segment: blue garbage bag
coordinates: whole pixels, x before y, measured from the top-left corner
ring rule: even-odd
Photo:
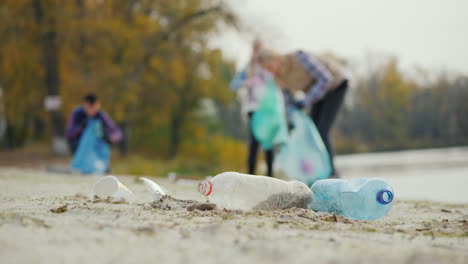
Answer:
[[[275,159],[279,168],[289,177],[301,181],[310,186],[316,181],[330,177],[332,169],[329,155],[321,137],[314,123],[304,112],[294,109],[291,114],[294,127],[286,145],[283,145]]]
[[[271,79],[266,82],[267,88],[265,94],[261,100],[257,109],[252,115],[251,126],[252,132],[254,136],[259,142],[263,149],[268,150],[277,145],[282,144],[287,142],[288,138],[287,124],[286,119],[285,108],[282,93],[276,86],[273,80]]]
[[[86,127],[80,139],[79,144],[71,163],[71,170],[78,171],[84,174],[104,174],[109,169],[110,151],[110,147],[108,143],[103,140],[104,134],[102,121],[98,119],[88,119]]]

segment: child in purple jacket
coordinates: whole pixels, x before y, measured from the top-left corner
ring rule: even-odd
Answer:
[[[108,115],[104,112],[100,110],[100,103],[96,95],[90,93],[84,96],[82,105],[74,109],[68,122],[66,130],[66,136],[69,147],[72,153],[74,154],[78,148],[81,136],[86,127],[87,121],[89,119],[97,119],[101,121],[104,129],[103,140],[110,144],[119,142],[122,138],[122,132]]]

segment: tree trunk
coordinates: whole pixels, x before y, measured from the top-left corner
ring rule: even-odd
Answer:
[[[181,136],[182,119],[180,115],[176,113],[172,113],[170,122],[169,139],[169,158],[171,159],[175,158],[178,152],[178,148],[180,144]]]
[[[46,94],[49,96],[55,96],[60,98],[59,95],[60,80],[58,62],[59,64],[59,54],[57,42],[56,19],[54,16],[46,15],[45,12],[47,9],[50,13],[54,13],[43,4],[47,1],[35,0],[34,3],[35,19],[40,28],[40,35],[42,51],[42,63],[45,74]],[[58,108],[50,111],[51,128],[53,140],[52,143],[53,151],[58,154],[64,154],[67,150],[64,138],[64,120]]]
[[[5,138],[5,148],[10,150],[14,149],[15,145],[14,135],[13,131],[13,127],[10,125],[8,121],[7,121],[6,125]]]
[[[125,121],[123,122],[121,122],[118,124],[122,132],[123,136],[121,142],[119,142],[118,147],[120,156],[122,157],[126,157],[128,153],[128,149],[129,127],[129,122]]]

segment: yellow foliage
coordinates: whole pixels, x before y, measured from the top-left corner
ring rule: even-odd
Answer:
[[[115,0],[111,1],[89,0],[64,1],[56,0],[41,1],[43,20],[48,23],[38,23],[34,1],[22,0],[0,0],[0,81],[4,94],[3,99],[9,124],[18,126],[20,130],[25,130],[36,118],[47,122],[42,103],[48,89],[43,64],[43,52],[42,41],[47,34],[55,35],[57,47],[59,90],[62,101],[62,114],[66,117],[81,101],[83,94],[94,91],[101,99],[103,107],[117,122],[131,123],[131,140],[142,135],[162,145],[172,142],[170,136],[185,131],[198,137],[207,137],[206,132],[198,128],[191,132],[192,116],[203,98],[210,97],[220,101],[231,97],[229,90],[225,88],[227,80],[219,71],[219,64],[227,63],[219,50],[211,50],[208,46],[209,37],[216,33],[222,24],[232,24],[234,15],[228,6],[222,2],[213,0],[183,0],[177,1],[155,0]],[[210,78],[206,79],[198,73],[205,65]],[[215,152],[211,150],[203,154],[207,156]],[[166,137],[164,144],[161,134]],[[177,120],[180,124],[172,126]],[[164,131],[158,134],[157,129]]]

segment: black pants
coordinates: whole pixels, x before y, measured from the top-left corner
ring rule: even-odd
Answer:
[[[313,120],[316,125],[324,143],[329,154],[332,167],[332,175],[337,176],[335,169],[333,160],[334,154],[332,144],[330,140],[329,135],[331,128],[333,124],[336,119],[337,114],[343,102],[346,92],[348,88],[348,82],[349,81],[345,80],[336,88],[324,96],[321,100],[314,104],[311,110],[309,115]]]
[[[248,165],[248,173],[251,174],[255,174],[257,156],[259,147],[259,143],[255,137],[254,136],[251,127],[251,120],[253,113],[254,112],[249,112],[248,115],[249,120],[248,124],[249,128],[249,142]],[[267,175],[271,177],[273,177],[273,169],[274,153],[272,149],[270,150],[266,150],[265,153],[265,157],[267,165]]]

